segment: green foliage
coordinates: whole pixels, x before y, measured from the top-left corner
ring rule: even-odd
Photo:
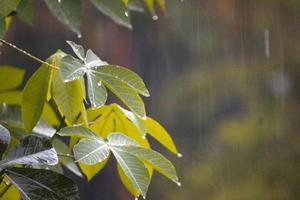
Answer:
[[[104,167],[110,158],[114,156],[120,178],[126,188],[136,197],[142,195],[145,199],[154,169],[174,182],[179,184],[175,168],[167,158],[152,149],[147,138],[148,133],[173,153],[178,153],[173,141],[170,136],[160,124],[146,115],[145,107],[141,95],[149,98],[150,94],[141,77],[132,71],[124,67],[109,64],[103,61],[90,49],[85,52],[83,47],[71,41],[67,41],[75,53],[76,58],[59,50],[44,62],[36,58],[42,64],[31,76],[22,89],[25,70],[9,66],[0,66],[0,181],[0,199],[22,199],[30,200],[45,199],[58,200],[79,199],[78,189],[74,182],[63,175],[62,165],[77,176],[90,180]],[[164,1],[124,0],[89,0],[96,8],[119,24],[131,29],[130,16],[130,11],[143,11],[145,7],[154,15],[154,7],[155,1],[161,9],[165,11]],[[81,4],[79,0],[45,0],[46,5],[59,21],[66,25],[80,37],[81,13]],[[33,17],[32,0],[0,0],[0,36],[2,37],[9,27],[12,16],[17,16],[31,26]],[[115,104],[105,105],[108,97],[107,88],[116,95],[129,110]],[[62,136],[70,137],[69,145],[65,144],[60,138]]]
[[[161,10],[166,14],[165,0],[102,0],[90,0],[91,3],[101,12],[112,19],[116,23],[128,28],[132,29],[130,12],[135,11],[144,12],[146,8],[154,16],[156,16],[155,11],[155,2]],[[44,0],[44,1],[51,12],[57,19],[80,37],[81,37],[80,27],[82,20],[81,8],[81,4],[80,0]],[[12,12],[16,11],[17,16],[22,20],[31,26],[32,22],[33,11],[32,8],[32,0],[0,0],[0,36],[4,34],[5,31],[4,26],[4,21],[5,17],[9,16]]]

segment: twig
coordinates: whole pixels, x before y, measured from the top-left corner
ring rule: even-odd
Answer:
[[[22,49],[21,49],[15,45],[8,42],[3,39],[0,38],[0,43],[2,43],[24,54],[34,60],[38,62],[46,65],[54,69],[58,70],[59,68],[56,66],[42,60],[34,56]]]

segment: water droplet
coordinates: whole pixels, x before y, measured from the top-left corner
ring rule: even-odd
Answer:
[[[77,38],[82,38],[82,36],[83,35],[79,34],[78,33]]]
[[[157,15],[153,15],[152,18],[154,20],[158,20],[158,16]]]
[[[147,134],[143,134],[142,137],[144,139],[146,139]]]
[[[58,3],[61,3],[61,0],[58,0]]]
[[[128,11],[125,11],[125,16],[128,17],[129,15]]]
[[[180,159],[182,156],[182,154],[178,153],[177,155]]]
[[[49,170],[49,167],[44,168],[47,170]]]
[[[135,200],[138,200],[138,197],[135,197]]]
[[[98,82],[97,85],[100,86],[103,84],[100,82]]]
[[[180,187],[181,186],[181,182],[176,182],[176,184]]]

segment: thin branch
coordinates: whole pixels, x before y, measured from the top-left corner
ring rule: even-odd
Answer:
[[[54,69],[58,70],[59,68],[56,66],[42,60],[34,56],[22,49],[21,49],[15,45],[10,43],[5,40],[0,38],[0,43],[2,43],[20,52],[21,53],[22,53],[34,60],[42,64],[44,64]]]

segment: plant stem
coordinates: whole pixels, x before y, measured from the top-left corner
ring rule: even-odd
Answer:
[[[74,156],[70,154],[58,153],[57,154],[58,156],[67,157],[74,159]]]
[[[6,185],[4,189],[2,190],[0,194],[0,198],[5,194],[12,185],[11,183],[7,183],[9,184],[5,183]]]
[[[5,40],[0,38],[0,43],[2,43],[8,46],[9,47],[10,47],[25,55],[38,62],[42,64],[44,64],[54,69],[58,70],[59,68],[56,66],[42,60],[34,56],[22,49],[13,44],[10,43]]]

